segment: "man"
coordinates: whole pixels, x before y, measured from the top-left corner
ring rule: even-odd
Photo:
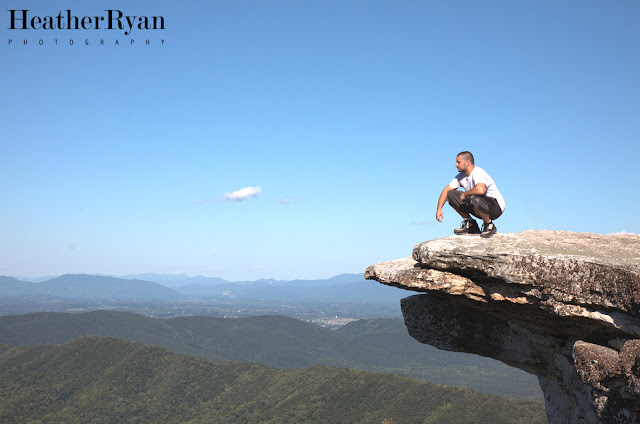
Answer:
[[[442,208],[446,200],[464,219],[460,227],[454,230],[454,234],[476,234],[480,233],[481,237],[490,237],[498,231],[492,220],[496,219],[503,213],[505,206],[504,200],[492,178],[481,168],[474,165],[474,156],[467,150],[458,154],[456,158],[456,167],[459,173],[443,190],[439,198],[437,208],[436,219],[442,223],[443,215]],[[471,214],[483,220],[483,227],[481,231],[477,223],[471,216]],[[465,188],[464,192],[456,190],[461,187]]]

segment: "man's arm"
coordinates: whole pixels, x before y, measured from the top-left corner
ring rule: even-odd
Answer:
[[[481,196],[485,194],[487,190],[486,186],[487,185],[483,183],[479,183],[475,185],[473,189],[466,191],[460,195],[460,200],[463,201],[469,196],[476,195]]]
[[[442,209],[446,201],[449,190],[450,191],[455,189],[449,185],[447,185],[442,191],[438,201],[437,209],[436,214],[436,219],[440,222],[442,222],[443,218],[443,214]]]

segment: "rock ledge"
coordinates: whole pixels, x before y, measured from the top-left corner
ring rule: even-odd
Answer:
[[[418,292],[429,293],[403,299],[401,305],[409,333],[419,341],[444,349],[474,353],[494,358],[537,375],[544,393],[549,423],[634,423],[640,419],[640,235],[600,235],[585,233],[528,230],[517,234],[498,234],[488,239],[472,236],[452,236],[421,243],[415,246],[411,257],[373,265],[367,268],[365,277],[386,284]]]

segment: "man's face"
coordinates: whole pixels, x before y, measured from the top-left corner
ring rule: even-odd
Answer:
[[[455,166],[459,172],[466,172],[470,164],[470,161],[466,160],[464,160],[462,156],[457,156],[456,158],[456,162]]]

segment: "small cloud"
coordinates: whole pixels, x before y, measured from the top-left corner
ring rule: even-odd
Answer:
[[[438,221],[432,220],[430,221],[414,221],[410,224],[415,225],[425,225],[435,223]]]
[[[609,233],[609,235],[638,235],[635,233],[633,233],[625,231],[618,231],[620,232]]]
[[[257,197],[263,192],[260,186],[255,187],[248,187],[235,191],[231,193],[225,193],[225,199],[235,201],[243,201],[244,199]]]
[[[210,198],[206,198],[208,199],[200,200],[195,200],[191,203],[196,204],[204,204],[209,203],[214,201],[214,199]]]
[[[280,203],[284,204],[288,204],[293,203],[296,196],[293,196],[291,197],[288,196],[280,200]]]

